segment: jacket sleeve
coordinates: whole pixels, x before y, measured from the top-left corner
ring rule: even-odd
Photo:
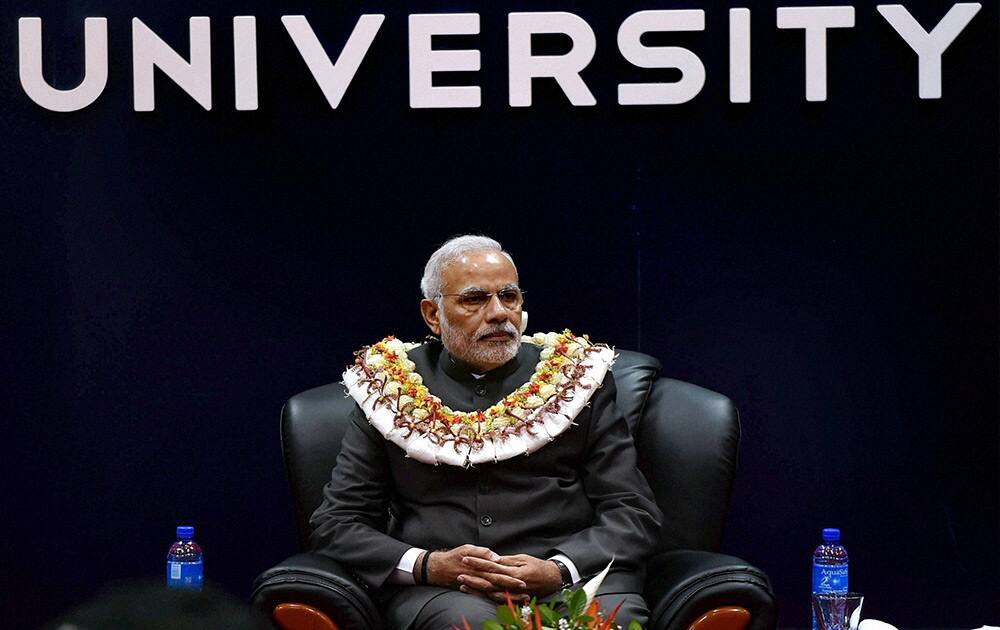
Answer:
[[[384,533],[387,527],[389,503],[392,495],[392,481],[386,452],[382,439],[370,426],[360,409],[355,407],[329,482],[324,486],[323,501],[311,517],[310,524],[313,530],[309,540],[313,551],[330,557],[346,565],[357,575],[372,587],[380,587],[396,567],[400,558],[411,546]]]
[[[662,515],[645,478],[637,466],[637,453],[624,417],[615,405],[616,388],[613,376],[609,371],[602,386],[591,398],[591,419],[587,440],[587,454],[582,474],[585,491],[594,509],[593,525],[566,538],[555,549],[570,558],[584,577],[598,572],[614,557],[614,569],[643,572],[644,564],[658,541]]]

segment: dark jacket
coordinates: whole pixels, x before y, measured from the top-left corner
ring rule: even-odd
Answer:
[[[655,547],[662,517],[646,481],[636,466],[636,452],[624,418],[614,405],[616,390],[611,372],[569,429],[533,454],[468,468],[422,464],[405,456],[404,450],[384,439],[356,406],[321,506],[313,513],[311,547],[342,562],[373,587],[381,587],[405,551],[414,546],[426,549],[450,548],[463,544],[482,545],[502,555],[522,553],[544,558],[561,552],[574,562],[582,576],[598,572],[614,555],[621,590],[642,590],[643,560]],[[539,358],[539,347],[523,343],[518,357],[478,379],[455,363],[439,342],[430,342],[408,353],[431,393],[455,410],[485,409],[530,379]]]

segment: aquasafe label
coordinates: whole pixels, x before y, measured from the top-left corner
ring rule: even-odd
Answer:
[[[170,588],[201,589],[203,577],[203,562],[199,560],[195,562],[167,562],[167,583]]]
[[[847,593],[848,589],[848,567],[846,564],[836,565],[826,565],[813,562],[812,592],[816,593],[833,592]]]

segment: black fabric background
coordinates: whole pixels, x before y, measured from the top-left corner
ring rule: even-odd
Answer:
[[[829,101],[805,103],[803,33],[774,28],[774,3],[751,2],[753,34],[753,102],[728,103],[727,6],[666,2],[376,2],[48,2],[9,0],[0,9],[0,207],[3,213],[4,410],[2,595],[6,626],[28,628],[83,600],[112,580],[160,574],[175,524],[193,523],[206,550],[206,578],[242,596],[257,573],[294,551],[293,527],[278,445],[278,409],[290,394],[336,379],[355,348],[389,333],[414,340],[425,335],[417,311],[419,273],[432,248],[452,234],[484,230],[504,243],[520,264],[532,331],[567,328],[660,358],[667,374],[727,393],[742,409],[744,440],[725,548],[768,571],[780,598],[782,626],[808,625],[809,556],[823,526],[840,526],[851,555],[851,586],[868,594],[866,614],[907,627],[971,627],[998,622],[998,205],[997,11],[989,2],[944,55],[943,99],[923,102],[916,95],[916,57],[869,3],[856,3],[857,27],[829,33]],[[597,56],[583,74],[599,104],[572,108],[553,83],[536,82],[534,108],[507,106],[506,13],[561,9],[582,15],[597,33]],[[706,31],[662,37],[698,52],[707,67],[707,85],[695,100],[679,107],[620,107],[615,96],[618,82],[676,78],[630,67],[617,52],[615,33],[627,14],[649,8],[705,8]],[[483,33],[441,44],[482,49],[479,75],[447,78],[482,85],[482,109],[410,111],[407,93],[407,13],[480,11]],[[212,17],[214,108],[207,113],[168,79],[158,77],[155,113],[132,111],[130,18],[137,16],[179,50],[187,51],[187,19],[195,14]],[[109,18],[110,78],[99,101],[77,114],[48,113],[26,98],[17,79],[17,17],[43,17],[46,77],[66,89],[82,78],[83,17]],[[338,110],[330,110],[280,23],[280,15],[304,13],[333,55],[364,11],[388,17]],[[257,16],[261,109],[237,113],[233,106],[231,18]],[[926,25],[936,24],[951,3],[907,1],[906,6]],[[538,44],[557,52],[565,43],[554,37]]]

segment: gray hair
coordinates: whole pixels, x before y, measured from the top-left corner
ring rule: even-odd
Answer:
[[[475,251],[493,250],[498,251],[502,254],[514,265],[511,256],[503,250],[499,242],[486,236],[467,234],[451,238],[442,245],[431,255],[426,264],[420,285],[424,298],[432,300],[438,298],[442,289],[442,276],[445,269],[466,254]]]

